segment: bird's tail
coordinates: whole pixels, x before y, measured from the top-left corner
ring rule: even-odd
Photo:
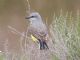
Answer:
[[[40,44],[40,50],[47,49],[49,49],[47,44],[46,41],[42,40],[39,40]]]

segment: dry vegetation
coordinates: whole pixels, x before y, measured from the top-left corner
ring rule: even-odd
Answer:
[[[28,36],[27,38],[27,34],[25,32],[21,33],[14,28],[10,26],[8,26],[9,30],[10,28],[13,34],[13,32],[18,34],[22,37],[19,38],[19,43],[21,51],[20,53],[9,52],[8,49],[8,44],[7,46],[8,42],[8,39],[6,40],[4,45],[5,51],[3,54],[1,51],[0,56],[0,60],[79,60],[80,58],[80,42],[79,44],[80,40],[80,33],[79,35],[80,29],[80,25],[79,21],[80,23],[80,18],[79,11],[77,11],[77,13],[75,17],[72,16],[72,13],[68,13],[68,12],[64,14],[61,12],[63,11],[61,11],[59,16],[57,17],[54,13],[53,20],[53,21],[51,25],[49,26],[51,35],[49,42],[48,40],[49,50],[39,50],[39,44],[37,42],[33,42]]]

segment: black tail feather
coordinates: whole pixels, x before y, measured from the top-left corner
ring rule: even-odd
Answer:
[[[49,49],[47,44],[44,40],[43,43],[44,49]]]
[[[40,44],[40,50],[47,49],[49,49],[47,43],[43,40],[39,40]]]

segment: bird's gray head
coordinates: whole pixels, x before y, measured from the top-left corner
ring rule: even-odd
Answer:
[[[25,18],[28,19],[31,21],[38,21],[36,20],[41,21],[42,20],[40,14],[37,12],[34,12],[30,13],[31,14],[27,17]]]

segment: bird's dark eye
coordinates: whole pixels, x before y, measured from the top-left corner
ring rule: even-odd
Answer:
[[[35,16],[31,16],[31,18],[37,17]]]
[[[38,16],[29,16],[31,17],[26,17],[26,19],[34,18]]]
[[[36,16],[31,16],[31,18],[34,18],[38,16]]]

